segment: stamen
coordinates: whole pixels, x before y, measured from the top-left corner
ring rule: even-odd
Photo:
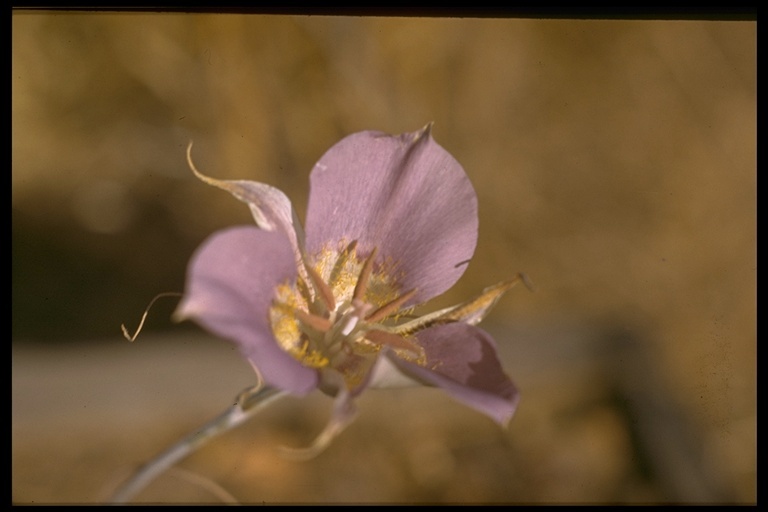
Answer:
[[[345,269],[349,260],[356,251],[357,244],[357,240],[353,240],[342,250],[332,268],[327,283],[331,284],[336,283],[340,280],[341,276]]]
[[[307,261],[304,265],[312,282],[314,288],[329,312],[334,311],[336,306],[335,298],[331,289],[324,281],[320,275],[316,271]]]
[[[501,297],[505,293],[519,282],[521,282],[532,291],[532,285],[526,275],[522,273],[518,273],[513,279],[496,284],[485,289],[480,296],[472,300],[457,307],[448,314],[443,317],[443,320],[462,321],[474,325],[480,322]]]
[[[435,325],[456,322],[464,322],[474,326],[480,322],[489,312],[504,293],[521,281],[533,292],[533,287],[526,275],[519,272],[513,279],[502,282],[487,288],[478,296],[469,301],[428,314],[397,326],[394,331],[400,335],[407,335],[412,334]]]
[[[351,254],[356,250],[358,242],[357,240],[353,240],[353,241],[349,243],[345,249],[345,253],[347,254]]]
[[[375,323],[396,311],[406,302],[412,298],[416,292],[415,288],[408,292],[394,299],[376,310],[366,318],[366,321],[370,323]]]
[[[374,247],[371,253],[364,263],[361,272],[354,290],[353,297],[355,299],[363,299],[366,291],[369,278],[372,271],[373,262],[378,252],[378,248]]]
[[[384,331],[376,330],[371,330],[366,333],[366,338],[375,343],[392,347],[392,348],[408,350],[418,356],[422,353],[423,350],[421,346],[406,339],[398,335]]]
[[[312,314],[296,308],[292,308],[292,310],[298,320],[302,323],[320,332],[326,332],[333,326],[329,319]]]

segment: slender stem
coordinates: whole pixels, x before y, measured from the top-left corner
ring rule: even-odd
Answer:
[[[157,477],[176,463],[197,449],[217,436],[239,425],[254,415],[271,402],[284,395],[283,391],[266,386],[258,385],[241,392],[238,396],[235,404],[217,417],[172,446],[138,469],[136,473],[117,490],[112,498],[112,504],[127,503]]]

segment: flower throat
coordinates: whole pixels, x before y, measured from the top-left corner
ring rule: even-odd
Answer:
[[[361,385],[376,359],[376,355],[385,347],[392,349],[402,358],[422,365],[426,365],[426,354],[414,337],[398,328],[397,322],[407,310],[402,307],[416,294],[414,289],[401,294],[392,274],[393,265],[385,263],[375,264],[378,251],[375,247],[364,259],[358,253],[356,240],[348,244],[340,244],[341,250],[325,247],[312,263],[305,257],[300,269],[305,270],[295,284],[287,283],[278,286],[275,299],[269,313],[272,330],[280,346],[304,365],[318,369],[331,368],[341,373],[350,389]]]

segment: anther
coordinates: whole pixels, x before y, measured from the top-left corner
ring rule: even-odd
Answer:
[[[416,294],[416,289],[413,289],[408,292],[396,298],[380,307],[368,316],[365,320],[370,323],[375,323],[395,312],[406,302],[412,298]]]
[[[326,332],[333,326],[329,319],[305,312],[303,310],[295,308],[293,311],[297,319],[302,323],[320,332]]]
[[[353,293],[353,298],[362,300],[365,294],[370,275],[372,271],[373,262],[378,252],[378,248],[374,247],[371,253],[365,261],[361,271]]]
[[[423,352],[422,347],[398,335],[384,331],[376,330],[371,330],[366,333],[366,338],[375,343],[389,346],[393,348],[407,350],[418,356]]]
[[[308,262],[305,262],[305,267],[312,282],[312,285],[327,309],[327,311],[331,312],[335,310],[336,304],[333,293],[330,287],[326,284],[322,278]]]

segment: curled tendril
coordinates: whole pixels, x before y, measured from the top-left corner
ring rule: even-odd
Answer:
[[[121,328],[123,335],[128,341],[133,342],[137,337],[141,331],[148,315],[149,311],[157,300],[161,298],[174,296],[179,297],[183,296],[183,294],[178,292],[165,292],[157,295],[152,299],[142,315],[140,322],[134,334],[130,335],[127,329],[124,324],[121,324]]]

